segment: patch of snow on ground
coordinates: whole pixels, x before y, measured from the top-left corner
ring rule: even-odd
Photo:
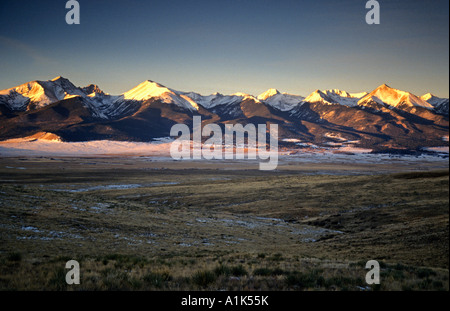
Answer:
[[[334,139],[342,141],[347,141],[347,139],[343,137],[338,133],[337,134],[335,133],[326,133],[324,136],[331,139]]]
[[[350,146],[344,146],[339,148],[338,150],[343,152],[347,152],[359,154],[364,153],[371,153],[372,151],[372,149],[360,148],[352,146],[348,145]]]
[[[448,155],[449,151],[449,146],[443,146],[441,147],[429,147],[423,148],[424,150],[438,153],[447,153]]]
[[[284,142],[298,143],[302,141],[299,139],[290,138],[286,138],[281,140]]]

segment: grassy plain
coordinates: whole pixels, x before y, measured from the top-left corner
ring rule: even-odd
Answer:
[[[449,290],[449,167],[437,171],[433,165],[413,169],[409,166],[329,163],[289,164],[281,165],[277,171],[263,172],[245,164],[157,161],[146,158],[59,158],[41,157],[37,158],[0,158],[0,290]],[[65,262],[71,259],[79,261],[81,269],[81,285],[70,286],[65,283]],[[381,269],[381,285],[367,285],[365,263],[372,259],[379,260]]]

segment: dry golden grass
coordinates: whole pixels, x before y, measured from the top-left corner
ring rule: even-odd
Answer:
[[[193,163],[171,170],[172,162],[151,162],[132,158],[122,159],[100,159],[38,158],[34,159],[0,159],[0,208],[1,212],[0,289],[38,290],[283,290],[448,290],[448,251],[449,171],[378,174],[377,166],[360,167],[360,175],[313,175],[292,167],[275,172],[242,169],[230,170],[199,163],[200,169],[192,168]],[[65,285],[65,262],[72,258],[81,262],[82,284],[75,287]],[[372,259],[380,260],[383,267],[380,286],[368,286],[365,282],[365,262]],[[335,171],[343,172],[349,169],[336,164]],[[332,165],[325,165],[324,171],[332,171]]]

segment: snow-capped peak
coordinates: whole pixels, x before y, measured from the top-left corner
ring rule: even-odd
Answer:
[[[287,111],[291,110],[303,102],[304,98],[303,96],[289,94],[285,93],[281,93],[276,89],[270,89],[258,96],[258,99],[264,102],[270,106],[279,110],[283,111]]]
[[[196,102],[192,100],[192,99],[185,95],[178,94],[172,90],[162,85],[157,83],[150,80],[146,80],[134,88],[127,92],[123,93],[123,99],[127,100],[140,101],[144,101],[153,98],[157,98],[161,100],[166,103],[172,103],[184,108],[191,110],[198,110],[199,108]]]
[[[348,92],[337,89],[330,89],[323,92],[327,94],[328,95],[337,95],[343,97],[353,97]]]
[[[429,93],[422,95],[420,98],[426,101],[427,101],[432,98],[435,97],[433,94]]]
[[[433,106],[438,113],[442,113],[448,115],[449,99],[447,98],[441,98],[434,95],[430,93],[428,93],[424,95],[420,97],[420,98],[428,103]]]
[[[377,103],[382,105],[386,105],[392,107],[406,106],[411,107],[419,107],[431,109],[434,107],[426,101],[418,97],[411,93],[392,88],[387,85],[388,84],[383,84],[370,93],[363,97],[358,103],[358,105],[365,106],[368,102],[373,101]]]
[[[45,81],[33,81],[8,89],[0,91],[1,100],[0,101],[13,110],[24,110],[32,108],[40,108],[52,103],[65,99],[77,96],[84,97],[86,94],[78,88],[73,85],[70,81],[60,76],[51,80]]]
[[[278,94],[280,94],[280,93],[277,89],[271,88],[265,92],[259,95],[257,98],[258,99],[263,101],[268,99],[269,98]]]
[[[323,102],[329,104],[337,104],[330,99],[327,95],[320,90],[316,89],[318,90],[316,90],[306,97],[304,101],[307,102],[315,103],[316,102]]]
[[[68,80],[66,79],[61,76],[58,76],[48,81],[53,81],[54,82],[60,80]]]
[[[149,99],[153,97],[157,97],[161,96],[165,93],[174,93],[169,89],[157,83],[150,80],[146,80],[137,86],[127,92],[123,93],[124,99],[129,100],[133,100],[140,101]]]
[[[251,97],[253,96],[247,93],[241,92],[235,92],[237,93],[233,93],[232,96],[247,97]]]
[[[95,94],[105,95],[109,95],[100,89],[99,86],[98,86],[94,84],[91,84],[87,86],[80,89],[84,92],[84,93],[91,97],[97,95]]]

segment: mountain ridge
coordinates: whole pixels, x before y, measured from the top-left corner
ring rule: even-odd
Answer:
[[[46,81],[31,81],[18,86],[0,91],[0,140],[29,136],[41,132],[52,133],[67,141],[79,141],[97,139],[148,141],[155,138],[169,136],[171,126],[177,123],[191,124],[193,115],[202,115],[204,122],[215,122],[222,126],[228,123],[256,124],[275,123],[279,125],[280,139],[292,139],[320,145],[342,144],[346,141],[375,150],[395,149],[409,150],[445,144],[441,138],[448,135],[448,100],[428,94],[419,97],[411,93],[395,89],[383,84],[370,92],[352,93],[337,89],[317,90],[305,97],[281,92],[273,88],[257,96],[239,92],[229,95],[217,93],[205,96],[198,93],[177,91],[151,80],[146,80],[128,91],[118,95],[110,95],[94,84],[78,88],[62,76]]]
[[[109,104],[118,100],[143,101],[153,98],[162,98],[168,103],[173,103],[191,110],[196,110],[198,104],[208,108],[229,102],[238,97],[264,102],[283,111],[287,111],[304,102],[321,102],[327,104],[339,104],[345,106],[367,105],[370,101],[396,108],[403,103],[409,106],[417,106],[432,109],[443,102],[445,103],[449,99],[437,97],[429,93],[419,97],[409,92],[402,91],[389,87],[386,83],[369,92],[351,93],[340,89],[316,90],[306,96],[282,93],[277,89],[271,88],[257,97],[240,91],[230,95],[224,95],[217,92],[210,95],[203,95],[193,92],[182,92],[171,89],[151,80],[146,80],[128,91],[118,95],[111,95],[100,89],[98,85],[92,84],[85,87],[76,87],[66,78],[59,76],[47,81],[34,80],[8,89],[0,90],[0,103],[13,110],[21,110],[20,104],[24,103],[27,97],[30,102],[38,102],[40,107],[61,100],[76,96],[80,96],[84,98],[93,98],[97,96],[110,97],[114,100],[108,100]],[[13,100],[7,100],[10,94],[24,96],[15,104]],[[217,98],[224,98],[223,102],[217,102]],[[376,97],[380,94],[385,94],[380,98]]]

